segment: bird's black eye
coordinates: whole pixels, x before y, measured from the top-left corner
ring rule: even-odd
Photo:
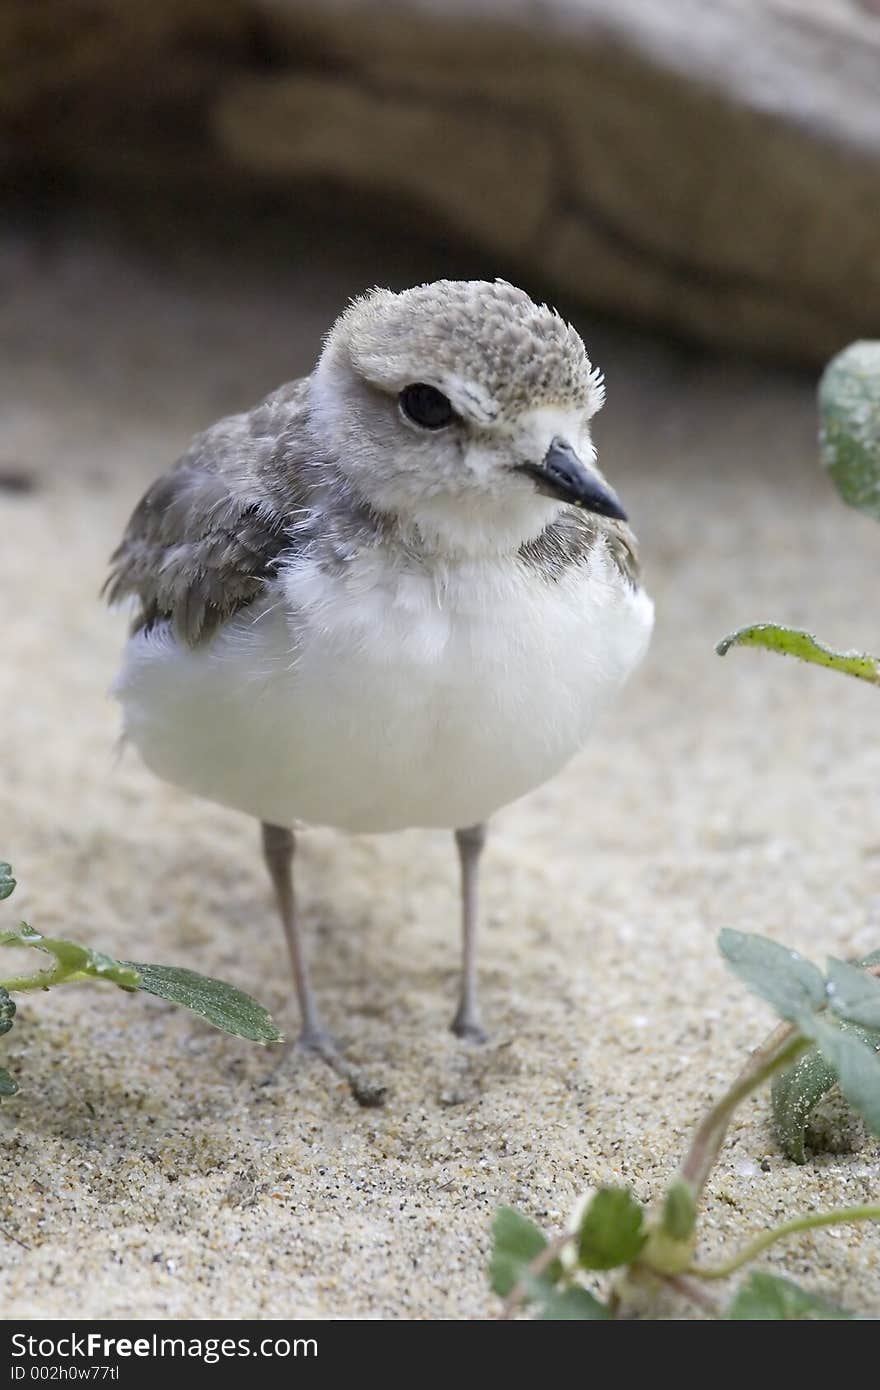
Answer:
[[[400,392],[399,399],[400,407],[408,419],[424,429],[439,430],[450,424],[457,417],[448,398],[435,388],[425,383],[416,383],[407,386]]]

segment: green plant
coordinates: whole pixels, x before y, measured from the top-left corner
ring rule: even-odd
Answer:
[[[831,959],[826,974],[800,955],[766,938],[725,930],[720,934],[719,947],[734,972],[778,1013],[783,1022],[751,1056],[735,1082],[700,1122],[678,1171],[656,1209],[647,1209],[625,1188],[601,1187],[584,1205],[567,1230],[551,1241],[522,1214],[505,1207],[496,1214],[490,1274],[493,1290],[504,1299],[506,1314],[527,1305],[542,1319],[603,1319],[626,1316],[631,1306],[665,1282],[713,1315],[737,1319],[811,1319],[853,1316],[789,1281],[760,1271],[752,1272],[724,1309],[708,1291],[714,1282],[737,1274],[776,1242],[800,1231],[843,1223],[880,1219],[880,1204],[799,1215],[759,1234],[720,1264],[706,1268],[696,1257],[699,1205],[736,1108],[755,1090],[802,1059],[819,1057],[828,1085],[836,1083],[873,1133],[880,1135],[880,1058],[859,1031],[880,1027],[880,980],[869,970]],[[598,1292],[595,1281],[604,1274],[605,1287]]]
[[[14,927],[0,930],[0,946],[34,948],[50,956],[54,962],[43,971],[0,979],[0,1036],[12,1029],[16,1013],[13,993],[51,988],[72,983],[94,981],[110,983],[127,992],[145,992],[190,1009],[223,1031],[262,1044],[280,1042],[282,1038],[266,1010],[247,994],[223,982],[206,977],[184,968],[122,961],[64,939],[45,937],[23,922]],[[16,886],[9,863],[0,863],[0,900],[8,898]],[[6,1068],[0,1067],[0,1098],[14,1095],[20,1089]]]
[[[855,342],[830,361],[819,384],[820,457],[844,502],[880,521],[880,342]],[[808,632],[769,621],[743,627],[722,639],[715,650],[723,657],[733,646],[756,647],[797,658],[873,684],[880,684],[880,659],[866,653],[834,651]],[[836,1082],[828,1063],[818,1048],[813,1048],[791,1072],[775,1079],[772,1100],[777,1135],[786,1154],[800,1164],[806,1161],[805,1136],[807,1121],[818,1102]],[[854,1019],[849,1030],[866,1045],[880,1051],[880,1017],[873,1024]],[[871,967],[880,959],[880,954],[861,964]]]
[[[851,506],[880,521],[880,342],[862,341],[850,345],[830,361],[821,379],[818,392],[820,457],[842,499]],[[774,622],[763,622],[744,627],[723,638],[715,648],[722,657],[734,646],[761,647],[880,685],[880,663],[874,656],[853,652],[836,652],[809,633]]]

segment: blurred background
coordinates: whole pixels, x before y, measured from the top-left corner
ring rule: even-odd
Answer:
[[[378,276],[400,280],[435,272],[507,274],[587,307],[698,340],[813,364],[876,324],[880,312],[878,168],[880,164],[880,23],[877,0],[686,0],[665,5],[646,0],[150,0],[4,0],[0,7],[0,167],[6,188],[44,229],[61,212],[90,210],[102,225],[130,218],[167,253],[193,242],[253,261],[257,236],[263,255],[321,270],[331,249],[352,263],[345,290]]]
[[[387,1109],[359,1125],[322,1073],[301,1062],[268,1087],[265,1061],[179,1017],[106,999],[84,1032],[79,997],[28,1001],[29,1024],[12,1032],[13,1071],[51,1076],[61,1046],[65,1075],[0,1114],[20,1146],[3,1180],[8,1315],[70,1316],[69,1289],[83,1289],[85,1315],[289,1316],[291,1307],[333,1316],[485,1316],[483,1247],[493,1206],[506,1200],[554,1226],[587,1182],[632,1180],[645,1199],[667,1175],[694,1116],[760,1037],[767,1017],[722,971],[713,940],[725,924],[771,934],[812,955],[862,956],[879,945],[876,691],[814,670],[740,651],[719,662],[713,643],[740,624],[772,618],[810,628],[835,647],[876,648],[877,527],[841,504],[817,465],[815,381],[828,356],[880,324],[880,3],[876,0],[111,0],[0,0],[0,851],[22,882],[14,907],[47,934],[73,934],[124,957],[186,963],[252,990],[290,1028],[293,1002],[252,825],[155,782],[130,756],[113,765],[118,716],[107,696],[126,625],[98,601],[109,555],[139,495],[203,427],[312,367],[324,333],[352,293],[444,276],[508,277],[571,316],[608,383],[596,434],[602,465],[634,520],[659,621],[650,655],[583,755],[561,777],[498,817],[485,863],[484,1003],[498,1047],[470,1054],[445,1033],[455,972],[454,863],[445,837],[421,833],[353,842],[317,830],[303,842],[302,895],[321,999],[354,1058],[390,1088]],[[719,1232],[754,1227],[756,1193],[773,1213],[799,1207],[869,1201],[877,1165],[848,1155],[791,1174],[755,1106],[709,1197]],[[825,1291],[869,1312],[877,1240],[855,1234],[822,1244]],[[231,1204],[230,1162],[251,1176],[246,1210]]]

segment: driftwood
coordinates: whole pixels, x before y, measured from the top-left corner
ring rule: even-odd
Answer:
[[[822,360],[847,340],[876,333],[880,317],[880,0],[550,0],[3,0],[0,15],[0,169],[73,170],[92,178],[216,185],[257,179],[286,189],[315,179],[413,206],[426,225],[453,229],[511,268],[594,306],[695,337],[801,360]]]

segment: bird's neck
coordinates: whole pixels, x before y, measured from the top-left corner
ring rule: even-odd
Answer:
[[[478,560],[511,556],[540,535],[559,513],[560,503],[538,496],[524,498],[495,498],[478,495],[468,499],[441,494],[420,500],[411,506],[397,512],[394,519],[404,545],[411,550],[431,558]]]
[[[566,509],[563,503],[536,493],[501,493],[497,496],[475,489],[465,493],[418,494],[408,497],[380,495],[372,496],[341,469],[325,463],[322,470],[320,488],[337,513],[354,520],[388,544],[430,561],[481,560],[516,556],[522,548],[537,540]]]

